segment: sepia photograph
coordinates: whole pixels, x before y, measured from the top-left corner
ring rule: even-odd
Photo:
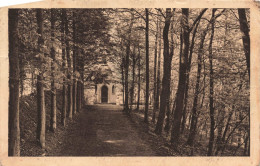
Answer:
[[[45,1],[0,8],[0,33],[2,37],[0,44],[0,95],[2,110],[0,114],[0,166],[75,165],[134,166],[149,165],[167,166],[174,165],[216,165],[220,166],[243,165],[259,165],[260,161],[260,127],[259,98],[260,78],[259,68],[260,60],[260,30],[260,2],[245,0],[237,3],[231,0],[213,3],[201,0],[197,3],[183,0],[173,0],[152,1],[135,0],[129,1],[113,0],[109,3],[105,0],[72,1],[66,2],[62,0],[47,0]]]
[[[250,150],[250,34],[250,10],[243,8],[229,8],[225,9],[211,8],[194,9],[184,8],[120,8],[80,9],[70,8],[54,9],[38,8],[36,9],[9,9],[9,62],[10,67],[9,78],[10,97],[9,102],[9,156],[193,156],[250,156]]]

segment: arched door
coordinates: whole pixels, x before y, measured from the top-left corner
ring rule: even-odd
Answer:
[[[103,103],[107,103],[108,101],[108,87],[104,85],[101,89],[101,102]]]

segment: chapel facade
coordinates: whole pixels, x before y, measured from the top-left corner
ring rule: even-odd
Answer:
[[[85,102],[87,105],[102,104],[114,104],[118,105],[123,104],[121,85],[117,83],[116,79],[115,81],[116,76],[115,74],[107,63],[102,63],[104,64],[96,64],[91,71],[86,71],[85,74],[84,90]]]

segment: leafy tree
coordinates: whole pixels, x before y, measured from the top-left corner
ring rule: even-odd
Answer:
[[[146,46],[146,91],[145,95],[146,93],[145,102],[145,107],[144,122],[147,123],[148,123],[148,117],[149,101],[149,11],[147,7],[145,10],[146,17],[145,18],[146,28],[145,26]]]
[[[214,105],[213,107],[214,101],[213,96],[214,91],[213,90],[214,86],[213,75],[213,67],[212,50],[212,45],[214,34],[214,21],[215,23],[214,17],[216,10],[217,9],[213,9],[212,12],[212,16],[213,20],[211,24],[211,33],[209,47],[209,53],[210,71],[210,92],[209,96],[210,104],[210,120],[211,118],[210,133],[209,144],[208,151],[207,155],[210,156],[212,155],[214,139],[215,122],[214,117]]]
[[[239,20],[240,24],[240,29],[243,34],[242,39],[243,39],[243,43],[245,55],[247,63],[247,67],[249,79],[250,77],[250,43],[249,30],[246,14],[245,9],[238,9]]]
[[[163,124],[165,116],[165,112],[166,106],[168,102],[170,93],[169,92],[170,83],[171,73],[171,63],[173,54],[173,50],[172,49],[170,54],[169,49],[169,45],[168,34],[171,21],[172,13],[170,8],[167,8],[166,11],[165,23],[163,31],[164,50],[163,54],[164,56],[164,68],[162,86],[161,98],[160,103],[160,110],[156,127],[155,131],[157,134],[161,134],[162,132]]]
[[[18,39],[17,41],[18,35],[18,9],[10,9],[8,15],[9,13],[9,24],[8,22],[9,32],[8,34],[9,38],[9,65],[10,69],[9,74],[9,123],[8,144],[8,155],[11,156],[20,156],[20,135],[19,114],[19,71],[20,73],[19,64],[18,43]]]
[[[62,67],[65,73],[66,76],[67,74],[66,57],[65,46],[65,21],[66,17],[65,16],[66,12],[65,9],[62,9],[61,12],[61,22],[60,26],[61,40],[62,56]],[[67,88],[66,77],[63,77],[63,85],[62,92],[63,100],[61,118],[61,122],[64,127],[66,124],[67,105]]]
[[[45,147],[45,139],[46,125],[45,127],[46,121],[45,101],[44,92],[44,82],[43,84],[44,78],[44,66],[41,66],[39,75],[37,75],[37,110],[38,114],[37,127],[37,140],[39,141],[40,145],[44,150]],[[38,29],[37,31],[39,36],[38,39],[38,49],[40,61],[41,60],[45,58],[44,52],[44,48],[43,29],[43,13],[42,9],[36,9],[36,14]]]
[[[50,54],[51,54],[52,60],[51,66],[52,72],[52,76],[51,89],[52,93],[51,98],[51,115],[50,126],[50,130],[54,132],[56,128],[56,110],[57,112],[56,103],[56,95],[55,78],[55,66],[54,62],[56,61],[55,52],[54,44],[55,32],[54,25],[55,27],[55,13],[54,9],[51,9],[51,16],[50,20],[51,24],[51,38],[52,46]]]

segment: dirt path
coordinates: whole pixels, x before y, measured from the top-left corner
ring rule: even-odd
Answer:
[[[131,122],[127,116],[122,113],[121,107],[112,105],[97,105],[99,106],[94,106],[83,109],[77,119],[77,122],[69,126],[66,138],[61,142],[61,144],[54,154],[49,154],[56,156],[155,156],[156,154],[152,149],[148,142],[141,137],[135,127]]]

